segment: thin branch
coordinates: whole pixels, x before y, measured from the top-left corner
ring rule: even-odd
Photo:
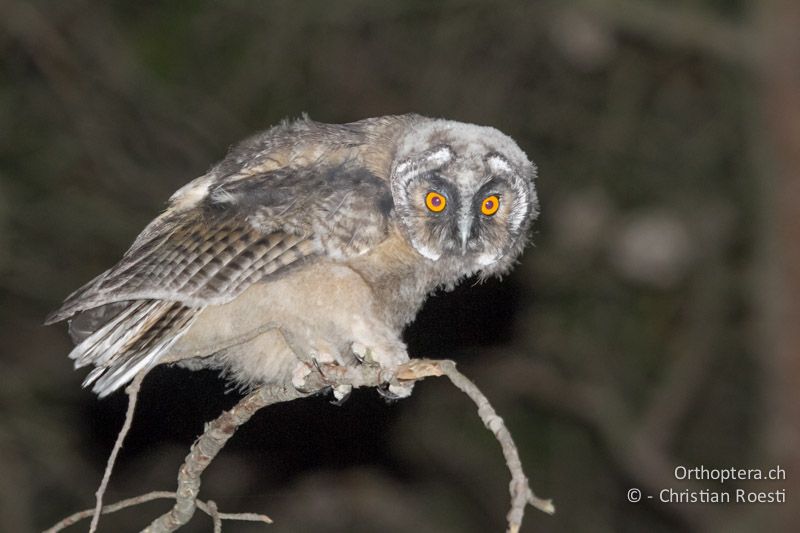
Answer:
[[[373,364],[345,367],[334,364],[310,366],[300,389],[291,384],[263,386],[246,396],[230,410],[222,413],[218,418],[207,424],[204,432],[193,444],[178,474],[178,487],[175,493],[151,493],[100,509],[105,513],[161,497],[174,497],[176,501],[171,510],[156,518],[142,533],[163,533],[175,531],[190,520],[198,507],[209,515],[214,522],[214,531],[221,531],[221,521],[227,519],[260,521],[270,523],[270,519],[262,515],[248,514],[231,515],[218,513],[215,502],[204,503],[197,499],[201,483],[202,474],[240,426],[247,422],[258,410],[268,405],[293,400],[323,391],[333,386],[348,385],[355,387],[376,387],[386,383],[400,385],[434,376],[447,376],[454,385],[468,395],[478,408],[478,413],[485,426],[493,433],[500,444],[511,476],[510,486],[511,508],[507,515],[508,533],[517,533],[522,523],[525,507],[529,505],[549,514],[556,512],[552,502],[535,496],[523,471],[517,448],[505,424],[476,385],[457,370],[454,361],[415,359],[393,369],[386,369]],[[45,533],[54,533],[89,515],[87,510],[64,519]],[[130,417],[139,383],[129,386],[129,395],[133,393],[129,407]],[[125,432],[130,422],[126,419]]]
[[[108,459],[102,480],[96,492],[96,503],[89,530],[89,533],[95,533],[97,529],[101,512],[103,506],[102,501],[107,488],[114,465],[125,438],[130,429],[142,381],[147,373],[147,369],[137,374],[125,390],[128,397],[128,404],[124,423],[117,436],[116,442]]]
[[[196,503],[199,509],[206,514],[211,517],[215,525],[225,520],[259,522],[267,524],[273,523],[272,519],[266,515],[255,513],[224,513],[218,512],[215,502],[212,501],[204,502],[198,499]],[[174,497],[176,493],[169,493]]]
[[[670,480],[674,480],[673,470],[675,460],[666,450],[652,444],[642,432],[639,420],[614,389],[566,378],[552,366],[517,355],[508,363],[498,367],[494,376],[509,393],[544,403],[555,408],[579,421],[596,432],[608,454],[629,478],[638,481],[645,492],[655,493]],[[720,523],[721,516],[710,506],[671,506],[667,511],[682,520],[692,530],[704,531],[709,529],[709,524]],[[703,486],[695,482],[687,482],[682,486],[699,492]]]
[[[210,500],[206,503],[208,510],[213,522],[213,533],[222,533],[222,521],[219,515],[216,503],[212,500]]]
[[[523,520],[525,507],[529,504],[546,513],[551,514],[555,513],[555,508],[551,500],[543,500],[534,495],[529,487],[528,480],[523,471],[517,448],[501,417],[498,416],[486,397],[473,382],[457,370],[454,362],[449,360],[434,362],[456,387],[468,395],[478,408],[478,413],[485,426],[493,433],[500,444],[508,467],[512,477],[509,487],[511,498],[511,508],[507,515],[509,533],[517,533]]]
[[[101,514],[108,514],[133,506],[148,502],[157,499],[174,498],[176,493],[164,491],[154,491],[149,493],[135,497],[122,500],[116,503],[104,506],[101,510]],[[89,509],[77,512],[65,518],[56,524],[42,533],[56,533],[86,518],[93,517],[96,511],[96,508]]]
[[[309,395],[294,388],[274,385],[261,387],[244,398],[230,410],[225,412],[206,426],[205,431],[193,444],[178,474],[178,487],[176,493],[176,503],[170,511],[160,516],[144,529],[142,533],[158,533],[175,531],[190,520],[194,513],[201,482],[201,475],[239,427],[245,423],[261,408],[271,404],[292,400]]]
[[[176,495],[174,492],[164,491],[155,491],[135,497],[122,500],[118,502],[104,506],[101,511],[102,514],[110,514],[123,509],[158,499],[175,499]],[[257,522],[271,524],[272,520],[268,516],[254,513],[218,513],[215,506],[213,512],[211,506],[212,502],[204,502],[197,500],[197,507],[202,511],[210,516],[214,519],[215,514],[220,520],[231,520]],[[42,533],[56,533],[82,520],[93,516],[94,508],[81,511],[67,517]]]

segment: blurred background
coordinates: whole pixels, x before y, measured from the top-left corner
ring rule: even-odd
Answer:
[[[0,506],[0,530],[36,531],[89,506],[125,412],[123,393],[101,401],[79,386],[86,371],[72,371],[65,327],[41,327],[41,321],[67,294],[113,264],[176,188],[203,173],[239,139],[304,111],[320,122],[348,122],[371,116],[412,112],[495,126],[515,138],[538,165],[542,214],[520,266],[503,282],[473,283],[431,299],[406,335],[413,355],[455,359],[488,395],[516,438],[533,490],[557,504],[555,517],[529,509],[523,532],[795,531],[800,519],[800,198],[800,3],[790,0],[589,0],[514,2],[227,1],[0,1]],[[508,503],[508,476],[499,448],[465,396],[441,379],[419,383],[412,398],[388,405],[373,391],[358,391],[341,407],[317,397],[268,408],[241,429],[205,474],[201,494],[227,512],[264,512],[276,521],[271,527],[226,522],[225,532],[483,532],[503,530]],[[107,503],[153,490],[174,490],[177,468],[204,423],[239,400],[214,373],[158,367],[145,382],[133,427],[111,480]],[[663,489],[786,490],[787,504],[667,504],[656,501]],[[675,466],[767,468],[780,464],[788,473],[782,482],[684,482],[674,479]],[[100,531],[137,531],[171,505],[163,500],[104,517]],[[209,518],[198,513],[184,531],[211,531]],[[657,498],[632,505],[625,496],[633,486]]]

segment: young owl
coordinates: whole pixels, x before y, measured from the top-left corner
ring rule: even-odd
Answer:
[[[47,324],[69,319],[69,332],[77,345],[70,354],[77,367],[94,365],[85,382],[102,398],[124,385],[139,372],[163,363],[220,369],[236,384],[246,388],[262,384],[291,382],[299,368],[312,362],[351,364],[367,362],[390,369],[409,359],[401,334],[431,292],[439,288],[452,289],[461,279],[478,274],[481,278],[506,272],[522,251],[530,223],[538,215],[534,166],[511,138],[492,128],[413,115],[374,118],[341,125],[324,124],[305,119],[276,126],[239,144],[209,172],[178,190],[171,198],[167,210],[148,225],[117,264],[68,297],[61,308],[47,318]]]

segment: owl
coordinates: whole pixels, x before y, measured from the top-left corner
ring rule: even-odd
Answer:
[[[507,272],[525,247],[529,226],[538,213],[534,166],[511,138],[492,128],[410,114],[372,118],[341,125],[318,123],[307,118],[283,123],[239,143],[207,173],[184,186],[171,196],[167,209],[142,231],[120,262],[69,296],[60,308],[47,318],[46,324],[67,320],[75,347],[70,354],[76,367],[93,366],[83,384],[102,397],[120,388],[138,373],[163,363],[220,370],[233,384],[247,389],[263,384],[292,382],[310,364],[375,364],[390,370],[410,358],[400,334],[434,290],[449,290],[468,276],[483,278]],[[400,397],[410,390],[390,390]]]

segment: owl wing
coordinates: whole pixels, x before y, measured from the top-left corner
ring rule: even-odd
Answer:
[[[77,367],[95,364],[83,385],[94,384],[93,390],[103,396],[122,386],[141,370],[157,364],[161,356],[184,333],[204,306],[226,304],[255,282],[268,282],[270,278],[315,258],[345,259],[368,251],[386,238],[392,197],[386,182],[354,163],[333,166],[317,166],[248,175],[239,174],[212,181],[207,178],[196,180],[195,188],[205,189],[196,204],[173,213],[171,209],[148,226],[119,263],[68,297],[62,306],[46,319],[47,324],[70,319],[70,332],[77,345],[70,355]],[[184,193],[199,195],[191,184]]]

